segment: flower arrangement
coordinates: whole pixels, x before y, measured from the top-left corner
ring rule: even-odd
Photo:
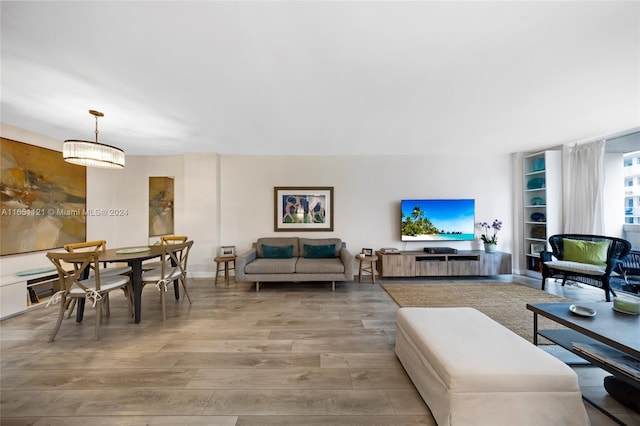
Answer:
[[[485,222],[478,223],[478,226],[484,229],[484,233],[481,236],[481,240],[486,244],[497,244],[497,233],[501,230],[503,222],[495,219],[491,225]],[[489,236],[489,231],[493,229],[493,235]]]

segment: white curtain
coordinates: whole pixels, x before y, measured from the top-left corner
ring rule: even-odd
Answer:
[[[603,215],[604,207],[604,162],[605,140],[565,147],[564,152],[564,214],[564,233],[592,234],[601,235],[604,231],[604,219]]]

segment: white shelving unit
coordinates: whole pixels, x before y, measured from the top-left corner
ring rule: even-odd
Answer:
[[[541,278],[541,266],[538,252],[542,249],[549,250],[548,237],[561,232],[562,214],[562,171],[561,152],[556,150],[549,150],[523,156],[523,200],[524,246],[526,275],[537,278]]]

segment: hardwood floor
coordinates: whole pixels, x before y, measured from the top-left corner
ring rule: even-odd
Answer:
[[[57,315],[57,307],[38,309],[0,322],[1,368],[0,424],[9,425],[234,425],[435,425],[433,418],[394,354],[396,305],[377,283],[339,283],[333,293],[329,283],[265,284],[257,294],[250,283],[213,284],[213,279],[189,279],[192,302],[167,300],[167,321],[161,321],[159,298],[154,287],[144,288],[142,322],[136,325],[128,316],[124,296],[115,292],[111,300],[111,317],[104,320],[99,341],[92,341],[94,310],[87,308],[83,323],[65,319],[54,343],[46,343]],[[598,298],[590,289],[562,288],[550,285],[550,291],[569,293]],[[614,424],[611,420],[587,405],[593,426]],[[597,389],[599,379],[590,367],[584,388]],[[631,421],[640,419],[629,413]]]

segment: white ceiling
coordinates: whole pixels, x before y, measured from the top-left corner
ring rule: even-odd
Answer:
[[[4,2],[1,6],[1,122],[60,139],[93,139],[94,119],[87,111],[94,108],[106,114],[100,121],[100,142],[121,146],[128,154],[160,154],[208,152],[227,154],[398,154],[498,152],[505,153],[537,149],[611,134],[640,126],[640,2],[552,2],[363,2],[209,2]]]

